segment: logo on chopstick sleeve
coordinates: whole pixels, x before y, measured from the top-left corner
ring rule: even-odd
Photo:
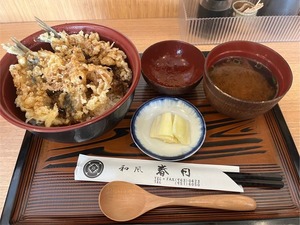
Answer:
[[[95,178],[99,176],[103,171],[104,167],[104,165],[101,161],[97,160],[89,160],[84,166],[83,171],[85,175],[89,178]]]

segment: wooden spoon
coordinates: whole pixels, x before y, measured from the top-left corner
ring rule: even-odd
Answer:
[[[105,185],[100,192],[99,197],[99,206],[104,215],[115,221],[128,221],[136,218],[154,208],[173,205],[201,207],[219,209],[238,211],[248,211],[255,210],[256,206],[255,199],[237,194],[230,194],[208,195],[194,197],[180,198],[170,198],[157,196],[148,192],[136,185],[131,183],[120,181],[114,181]]]

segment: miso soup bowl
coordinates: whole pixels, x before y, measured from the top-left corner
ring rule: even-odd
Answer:
[[[133,76],[131,85],[127,93],[113,107],[102,114],[87,121],[72,125],[55,127],[48,127],[32,125],[26,122],[25,113],[20,110],[15,104],[16,94],[16,90],[14,86],[12,77],[9,71],[9,65],[18,63],[16,56],[7,53],[0,62],[0,88],[1,92],[0,97],[0,115],[9,122],[16,126],[29,131],[36,135],[49,140],[59,142],[73,143],[87,141],[102,135],[115,127],[124,117],[128,111],[133,100],[135,90],[140,78],[141,67],[139,54],[135,46],[126,36],[115,30],[98,24],[82,23],[69,23],[65,24],[57,25],[53,27],[56,31],[60,31],[64,30],[69,34],[79,33],[82,29],[83,33],[97,32],[102,40],[114,43],[114,46],[124,51],[127,56],[127,61],[132,71]],[[26,46],[33,51],[37,51],[41,49],[51,50],[50,44],[36,41],[37,37],[45,31],[38,31],[30,35],[21,41]]]
[[[203,85],[206,96],[211,105],[219,112],[235,119],[245,119],[254,118],[265,113],[274,107],[283,97],[291,87],[293,78],[292,72],[286,60],[279,54],[270,48],[258,43],[246,41],[231,41],[219,45],[212,49],[206,58],[204,69]],[[276,95],[273,99],[264,101],[248,101],[235,98],[224,92],[213,83],[209,76],[209,70],[214,64],[223,59],[229,57],[242,57],[260,63],[269,69],[276,80],[278,84],[278,90]]]

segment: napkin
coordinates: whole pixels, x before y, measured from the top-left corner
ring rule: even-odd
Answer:
[[[214,190],[237,192],[243,192],[243,187],[237,184],[227,175],[223,172],[239,172],[239,166],[212,165],[161,161],[118,158],[89,156],[81,154],[80,153],[74,175],[75,180],[103,182],[109,182],[117,180],[121,181],[125,181],[137,184],[144,185],[165,186],[181,188],[188,188]]]

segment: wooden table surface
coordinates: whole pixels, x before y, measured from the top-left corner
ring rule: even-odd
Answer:
[[[180,34],[180,29],[179,20],[175,18],[165,19],[142,19],[120,20],[97,20],[83,21],[100,24],[116,29],[131,39],[136,46],[139,52],[143,52],[147,47],[159,41],[170,39],[181,39]],[[299,130],[300,121],[300,42],[279,42],[275,43],[263,43],[276,51],[284,57],[291,67],[294,77],[293,85],[285,97],[281,100],[279,104],[298,150],[300,153],[300,128]],[[9,123],[0,116],[0,211],[2,212],[7,192],[24,135],[25,131]],[[28,22],[24,23],[4,23],[0,24],[0,43],[5,43],[10,42],[10,37],[15,37],[19,40],[21,40],[30,34],[40,29],[38,25],[34,22]],[[203,51],[210,51],[215,45],[199,45],[198,47]],[[67,22],[67,21],[50,22],[49,25],[54,25]],[[5,52],[1,47],[0,52],[0,57],[4,56]]]

